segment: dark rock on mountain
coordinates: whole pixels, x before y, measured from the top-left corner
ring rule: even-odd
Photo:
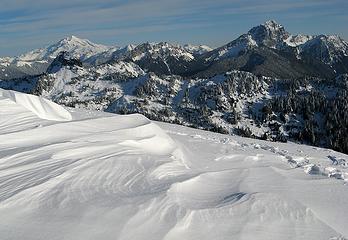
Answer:
[[[80,59],[75,58],[65,51],[63,51],[54,59],[47,69],[46,73],[55,73],[59,71],[62,67],[69,66],[74,67],[72,66],[77,66],[82,67],[82,63]]]

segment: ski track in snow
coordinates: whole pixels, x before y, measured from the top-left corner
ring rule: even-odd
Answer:
[[[141,115],[118,115],[78,110],[67,110],[46,100],[27,95],[21,95],[20,99],[25,99],[24,103],[12,97],[15,92],[2,91],[0,101],[0,239],[7,239],[154,239],[344,239],[348,236],[347,191],[346,155],[329,150],[294,144],[274,143],[212,133],[170,124],[152,122]]]

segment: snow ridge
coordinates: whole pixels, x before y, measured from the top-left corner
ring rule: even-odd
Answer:
[[[6,98],[23,107],[27,109],[36,115],[40,118],[48,120],[57,121],[68,121],[72,120],[72,116],[67,110],[55,103],[41,97],[30,95],[25,94],[13,91],[4,90],[0,89],[0,96]]]

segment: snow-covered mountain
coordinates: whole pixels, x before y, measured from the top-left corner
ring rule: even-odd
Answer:
[[[258,26],[254,27],[245,34],[241,35],[238,39],[222,47],[217,49],[219,53],[217,57],[221,58],[225,57],[238,56],[239,53],[253,48],[257,48],[263,46],[275,49],[282,50],[286,47],[298,48],[300,53],[304,52],[318,54],[317,51],[322,52],[326,50],[332,54],[331,59],[337,55],[347,55],[347,42],[346,42],[338,36],[332,35],[324,35],[314,36],[298,34],[300,35],[292,35],[286,31],[284,27],[273,20],[270,20]],[[314,57],[320,60],[320,56],[316,56]],[[333,63],[328,61],[325,63]],[[315,49],[311,49],[312,46]]]
[[[277,49],[282,48],[284,44],[289,42],[293,43],[297,43],[300,41],[288,40],[293,37],[287,32],[283,26],[272,20],[270,20],[258,26],[254,27],[245,34],[241,35],[240,37],[224,46],[215,50],[215,52],[212,56],[213,60],[218,60],[222,58],[233,57],[237,57],[240,53],[263,46],[270,48]]]
[[[45,71],[48,65],[62,52],[68,52],[70,55],[83,61],[95,55],[108,51],[111,47],[93,43],[90,41],[85,39],[81,39],[74,36],[69,37],[65,38],[56,43],[45,48],[37,49],[24,54],[17,57],[9,57],[0,59],[0,67],[2,70],[0,73],[0,79],[6,79],[28,75],[32,75],[39,74]]]
[[[123,56],[121,56],[121,60],[131,61],[137,64],[145,70],[148,71],[154,72],[157,74],[163,74],[168,75],[172,74],[177,75],[185,75],[191,71],[191,65],[194,64],[196,58],[196,54],[182,46],[165,42],[159,43],[148,43],[140,44]]]
[[[272,20],[271,20],[253,28],[235,40],[223,46],[205,54],[203,54],[203,58],[208,62],[207,69],[203,73],[212,75],[221,73],[231,68],[249,71],[258,74],[276,77],[289,78],[293,78],[310,75],[311,76],[332,77],[339,73],[348,73],[348,57],[347,42],[337,36],[327,35],[312,36],[308,35],[293,35],[286,31],[283,26]]]
[[[336,71],[340,73],[348,73],[348,43],[338,36],[334,35],[326,36],[328,35],[320,35],[318,36],[312,37],[312,39],[308,41],[303,44],[298,46],[301,57],[308,58],[313,58],[322,62],[332,67]]]
[[[64,51],[79,59],[86,65],[94,66],[119,60],[136,63],[146,71],[155,73],[159,75],[166,75],[170,74],[195,77],[209,77],[226,72],[232,69],[246,71],[259,75],[282,78],[297,78],[307,76],[312,76],[326,78],[331,78],[340,74],[348,72],[348,43],[338,36],[325,35],[313,36],[300,34],[292,36],[284,27],[273,20],[271,20],[252,28],[246,33],[227,44],[214,50],[204,45],[195,46],[189,44],[182,46],[165,42],[155,43],[145,43],[137,45],[128,45],[124,47],[112,47],[96,44],[89,41],[72,36],[64,39],[46,48],[38,49],[14,58],[0,58],[0,79],[8,79],[42,73],[49,64],[60,52]]]
[[[66,108],[39,97],[0,89],[0,227],[1,239],[51,240],[58,239],[76,240],[95,239],[107,240],[116,239],[192,240],[231,239],[295,239],[312,240],[344,239],[348,238],[347,189],[348,172],[346,166],[348,156],[331,150],[293,144],[283,144],[223,135],[175,125],[152,122],[140,114],[120,115]]]
[[[61,51],[67,52],[75,58],[77,58],[82,61],[92,56],[106,51],[110,49],[110,47],[98,44],[93,43],[86,39],[81,39],[75,36],[71,36],[66,38],[65,38],[54,44],[49,46],[46,48],[38,49],[22,55],[14,59],[15,61],[28,62],[44,60],[48,61],[57,57]]]

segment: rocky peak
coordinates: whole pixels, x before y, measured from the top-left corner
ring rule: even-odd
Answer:
[[[75,58],[69,53],[65,51],[63,51],[59,53],[59,54],[53,61],[49,66],[47,69],[47,73],[54,73],[58,72],[61,68],[66,67],[73,67],[77,66],[82,67],[82,63],[79,59]]]
[[[284,27],[273,20],[269,20],[262,24],[251,29],[248,33],[252,38],[258,45],[264,45],[268,47],[275,48],[278,46],[283,44],[284,40],[288,39],[290,35],[285,29]]]

